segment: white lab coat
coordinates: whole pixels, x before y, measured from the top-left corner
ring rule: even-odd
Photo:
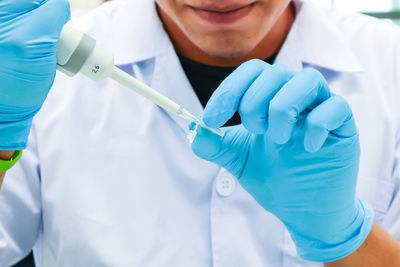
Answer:
[[[44,267],[99,266],[235,267],[322,266],[300,259],[296,254],[294,245],[282,223],[258,205],[224,169],[195,157],[185,136],[188,131],[186,122],[165,112],[145,99],[109,80],[96,83],[80,75],[72,79],[58,73],[54,87],[42,109],[34,121],[28,148],[19,164],[7,173],[0,195],[0,266],[7,266],[26,254],[33,245],[37,264]],[[400,33],[398,27],[357,14],[345,14],[307,2],[297,4],[298,14],[294,25],[276,60],[297,70],[307,66],[315,67],[323,73],[333,91],[345,97],[351,105],[359,128],[362,149],[357,195],[375,209],[377,221],[400,241],[399,161]],[[156,14],[153,1],[141,0],[106,3],[83,20],[74,23],[95,37],[98,42],[115,53],[116,64],[198,115],[202,114],[202,108],[181,67],[172,45]],[[228,181],[228,187],[220,187],[222,181]]]

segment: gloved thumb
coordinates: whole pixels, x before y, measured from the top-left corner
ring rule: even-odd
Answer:
[[[242,125],[226,127],[221,128],[225,136],[222,137],[198,125],[197,134],[192,144],[192,151],[199,157],[217,164],[223,167],[237,177],[241,174],[242,170],[247,158],[249,148],[248,147],[250,135]]]

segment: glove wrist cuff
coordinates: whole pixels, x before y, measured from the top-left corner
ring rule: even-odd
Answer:
[[[304,258],[304,259],[316,262],[331,262],[342,258],[352,253],[360,247],[370,233],[374,220],[374,210],[368,205],[356,198],[356,205],[359,211],[356,218],[353,221],[349,228],[354,228],[351,235],[343,242],[334,244],[312,240],[309,241],[307,246],[297,246],[297,251],[300,257]]]
[[[32,118],[21,121],[8,123],[0,122],[0,150],[22,150],[26,148],[27,142],[31,127],[32,123]]]

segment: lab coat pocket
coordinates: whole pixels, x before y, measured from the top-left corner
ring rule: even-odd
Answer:
[[[374,209],[375,213],[375,220],[380,224],[382,223],[388,210],[389,210],[394,191],[394,184],[391,182],[386,180],[363,176],[361,174],[358,178],[356,195],[363,201],[368,204]]]

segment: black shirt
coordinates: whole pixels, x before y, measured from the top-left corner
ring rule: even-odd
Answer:
[[[215,89],[220,85],[222,81],[234,71],[237,67],[222,67],[209,65],[197,62],[185,57],[181,55],[178,55],[180,62],[185,73],[195,92],[204,108],[207,103]],[[242,123],[241,122],[239,114],[237,112],[226,124],[226,126],[235,125]],[[263,61],[272,64],[275,59],[275,55]]]

